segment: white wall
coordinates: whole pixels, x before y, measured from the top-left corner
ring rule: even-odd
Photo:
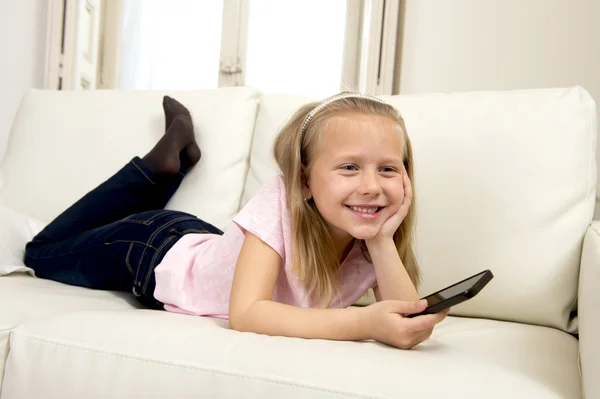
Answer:
[[[3,156],[6,148],[6,143],[11,126],[22,96],[28,88],[43,88],[44,63],[46,32],[46,18],[47,0],[0,0],[0,49],[2,53],[2,61],[0,65],[0,160]]]
[[[563,87],[577,84],[587,88],[600,107],[600,0],[404,0],[404,21],[399,88],[400,93],[447,92],[458,91],[555,87]],[[595,219],[600,219],[600,202],[597,202]]]

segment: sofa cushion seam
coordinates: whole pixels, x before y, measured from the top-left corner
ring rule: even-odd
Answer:
[[[270,384],[286,386],[323,392],[345,397],[361,399],[377,399],[378,397],[353,394],[304,384],[297,384],[275,380],[263,377],[259,377],[224,371],[194,366],[183,366],[172,363],[146,359],[135,356],[118,354],[95,349],[85,348],[78,346],[55,342],[21,334],[15,334],[14,331],[11,335],[17,337],[39,342],[44,344],[91,353],[114,357],[129,360],[140,361],[146,363],[193,371],[199,371],[204,373],[236,378],[257,381]]]

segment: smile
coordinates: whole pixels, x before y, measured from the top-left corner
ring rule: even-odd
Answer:
[[[377,218],[381,212],[384,207],[372,206],[367,207],[363,206],[350,206],[346,205],[346,207],[352,211],[356,215],[362,218],[372,220]]]

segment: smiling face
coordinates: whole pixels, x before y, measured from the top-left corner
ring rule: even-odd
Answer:
[[[353,238],[360,239],[368,239],[375,236],[385,221],[399,209],[404,195],[402,175],[403,161],[403,135],[397,123],[390,117],[357,113],[344,113],[329,118],[325,123],[311,162],[306,171],[308,177],[305,189],[305,197],[313,199],[317,208],[324,219],[338,250],[349,244]]]

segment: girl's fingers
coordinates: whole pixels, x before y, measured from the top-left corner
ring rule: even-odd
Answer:
[[[426,340],[431,336],[432,332],[432,330],[428,330],[419,334],[416,338],[419,343],[420,343]]]
[[[417,334],[413,335],[410,339],[410,342],[408,346],[412,348],[413,347],[418,345],[425,341],[430,337],[431,333],[431,331],[427,331]]]
[[[430,314],[423,315],[408,319],[409,323],[411,323],[410,330],[415,333],[423,332],[434,328],[434,326],[443,320],[446,316],[448,312],[442,312],[438,313]]]

